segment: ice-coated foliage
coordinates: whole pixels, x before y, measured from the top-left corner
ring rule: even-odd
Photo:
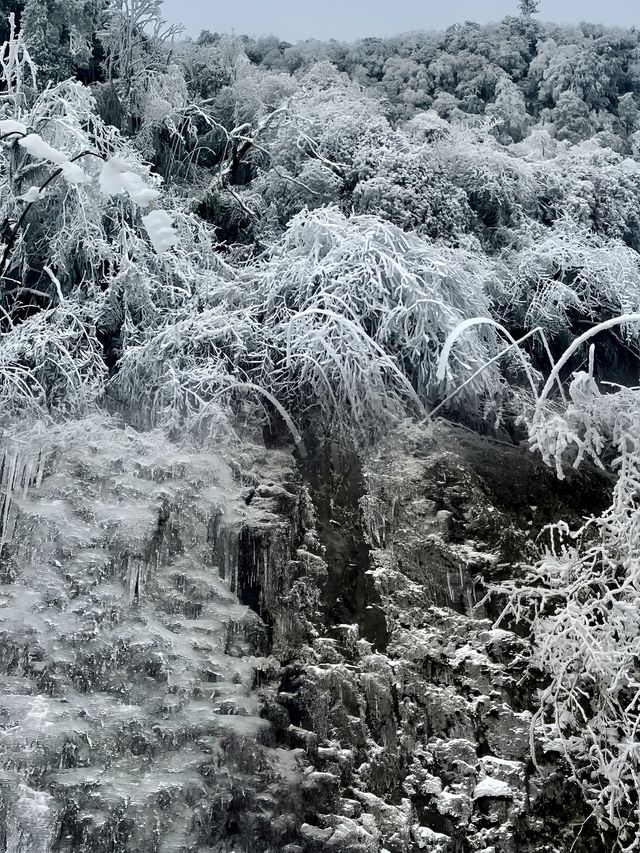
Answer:
[[[637,253],[619,240],[609,240],[591,233],[568,219],[551,229],[536,229],[522,239],[521,246],[504,254],[510,273],[501,284],[500,300],[505,314],[513,324],[525,328],[540,326],[555,337],[580,322],[593,321],[613,315],[635,313],[640,307],[640,260]],[[627,328],[627,338],[636,339],[636,331]]]
[[[616,478],[610,507],[600,516],[588,519],[576,530],[561,521],[546,530],[542,558],[522,582],[500,587],[509,597],[508,614],[529,625],[534,641],[532,662],[550,677],[542,692],[534,727],[545,751],[559,752],[567,761],[574,779],[581,785],[601,827],[618,833],[620,850],[638,850],[636,803],[640,794],[640,758],[636,733],[640,722],[640,673],[637,666],[640,653],[640,568],[637,543],[640,534],[637,498],[640,478],[639,389],[624,389],[605,395],[578,375],[572,385],[571,403],[565,412],[546,416],[535,432],[535,440],[551,458],[588,456],[598,462],[605,456]]]
[[[207,295],[200,290],[169,315],[158,314],[155,323],[138,332],[140,344],[125,351],[114,383],[134,396],[152,424],[184,418],[193,424],[208,416],[212,399],[224,405],[238,395],[256,398],[260,409],[271,397],[306,424],[310,419],[343,442],[359,444],[372,438],[390,422],[407,414],[422,416],[438,394],[456,384],[469,366],[482,366],[498,349],[492,329],[474,330],[468,337],[463,355],[456,350],[444,383],[436,378],[436,360],[446,334],[470,313],[481,313],[489,308],[482,286],[493,271],[465,251],[435,247],[387,223],[365,216],[346,217],[334,208],[299,214],[266,258],[239,271],[232,281],[214,280]],[[455,405],[477,413],[499,415],[500,401],[497,389],[505,383],[496,363],[465,388]]]
[[[88,69],[93,59],[95,34],[99,27],[106,0],[95,0],[89,3],[78,3],[73,0],[57,0],[53,3],[46,0],[24,0],[21,16],[22,27],[29,50],[40,71],[41,81],[51,79],[60,80],[74,73],[75,69]]]
[[[610,506],[599,516],[591,516],[575,529],[562,520],[547,526],[540,536],[541,559],[521,579],[498,584],[493,592],[505,596],[507,603],[497,625],[507,618],[530,628],[533,645],[530,664],[547,676],[532,725],[532,754],[536,757],[536,740],[542,753],[559,753],[569,765],[572,780],[581,786],[594,818],[602,830],[617,836],[616,850],[637,851],[639,842],[637,805],[640,793],[640,766],[636,733],[640,722],[639,621],[640,587],[638,491],[640,487],[639,389],[617,386],[601,390],[594,378],[595,346],[590,346],[588,370],[575,371],[568,389],[568,400],[562,408],[549,403],[550,390],[573,354],[599,333],[621,326],[638,327],[640,313],[631,313],[607,320],[580,335],[558,360],[539,395],[530,425],[530,445],[563,479],[567,466],[579,467],[585,460],[610,473],[613,484]]]
[[[435,370],[438,352],[448,333],[466,316],[485,312],[488,306],[483,286],[492,274],[491,264],[482,264],[467,251],[437,247],[370,216],[345,216],[331,207],[295,217],[281,241],[273,249],[268,260],[245,273],[251,306],[272,332],[275,349],[263,380],[298,409],[305,402],[319,407],[331,431],[366,435],[381,429],[388,418],[406,411],[417,414],[460,377],[460,364],[477,367],[495,353],[496,341],[490,330],[471,333],[462,360],[457,352],[445,383],[437,382]],[[497,405],[502,378],[495,365],[464,391],[459,404],[480,412],[485,404]]]
[[[364,144],[353,162],[359,178],[353,192],[352,203],[356,211],[370,214],[387,219],[405,230],[414,230],[424,236],[446,240],[454,243],[471,230],[473,218],[466,193],[451,178],[441,163],[434,146],[415,140],[398,130],[373,144]]]
[[[11,12],[8,17],[9,29],[6,40],[0,48],[0,67],[2,87],[6,98],[12,101],[15,110],[19,112],[23,105],[24,87],[30,84],[35,88],[36,84],[36,67],[25,41],[23,31],[16,28],[15,14]],[[16,132],[15,120],[7,120],[14,123],[14,127],[2,132]]]
[[[595,345],[589,345],[588,370],[574,370],[566,398],[559,379],[574,356],[601,333],[623,328],[632,339],[640,321],[640,312],[611,316],[575,338],[552,368],[540,392],[531,381],[535,405],[529,421],[529,438],[532,449],[564,480],[567,466],[578,467],[586,461],[608,474],[613,485],[610,506],[601,514],[586,518],[583,524],[573,528],[564,519],[548,525],[539,536],[540,560],[528,569],[524,578],[495,585],[490,594],[502,596],[507,601],[496,627],[508,619],[531,631],[532,649],[529,666],[545,675],[544,687],[538,691],[539,706],[531,725],[531,749],[535,764],[542,754],[559,753],[568,764],[572,781],[580,785],[601,832],[617,837],[616,850],[635,851],[639,844],[637,804],[640,798],[640,760],[636,735],[640,721],[640,623],[640,563],[638,559],[640,467],[640,389],[607,382],[602,390],[594,378]],[[455,342],[472,326],[497,323],[489,318],[473,318],[458,325],[443,347],[439,372],[441,376]],[[563,405],[549,401],[555,383],[560,387]],[[518,342],[501,326],[512,347],[522,344],[538,327]]]
[[[160,195],[132,148],[96,116],[92,96],[81,84],[70,81],[48,89],[16,118],[3,118],[5,137],[0,154],[0,179],[4,184],[2,214],[12,225],[1,248],[2,301],[1,390],[4,418],[15,416],[23,408],[73,416],[93,407],[104,393],[108,370],[100,338],[115,322],[108,309],[111,293],[104,286],[105,276],[122,281],[132,252],[139,272],[147,258],[149,277],[157,273],[156,254],[176,243],[171,218],[164,210],[149,211],[150,222],[140,219],[139,207],[147,209]],[[125,189],[132,203],[110,199],[119,188]],[[10,100],[3,110],[16,110]],[[104,173],[112,174],[110,185],[104,179]],[[116,189],[114,173],[121,181]],[[144,239],[148,232],[152,245]]]

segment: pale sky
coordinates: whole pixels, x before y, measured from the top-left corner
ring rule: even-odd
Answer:
[[[308,38],[351,40],[367,36],[385,36],[418,29],[442,29],[454,23],[469,20],[485,22],[516,13],[517,0],[234,0],[164,0],[163,15],[168,21],[186,24],[188,35],[198,35],[202,29],[258,36],[273,34],[290,41]],[[540,18],[560,23],[585,21],[628,26],[640,26],[640,3],[636,0],[542,0]]]

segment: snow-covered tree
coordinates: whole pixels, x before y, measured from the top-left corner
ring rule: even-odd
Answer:
[[[519,0],[518,5],[521,14],[525,17],[530,17],[533,15],[538,13],[540,4],[539,0]]]
[[[164,72],[166,63],[164,49],[182,29],[177,25],[167,25],[162,16],[162,0],[108,0],[104,13],[104,24],[98,35],[106,55],[104,67],[110,91],[115,93],[118,104],[117,112],[112,106],[113,119],[130,133],[139,130],[147,104],[147,90],[153,77]]]
[[[521,90],[505,73],[498,78],[495,89],[495,101],[488,105],[485,112],[499,123],[494,131],[502,143],[519,142],[526,134],[531,120],[526,108],[525,98]]]
[[[21,16],[21,26],[31,53],[39,67],[42,83],[49,78],[58,81],[73,74],[78,69],[86,69],[92,64],[96,64],[94,54],[94,36],[100,26],[101,16],[107,0],[89,0],[89,2],[75,2],[75,0],[25,0]]]

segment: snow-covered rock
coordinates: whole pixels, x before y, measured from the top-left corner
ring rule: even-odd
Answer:
[[[513,798],[513,793],[511,788],[506,782],[487,776],[476,785],[473,792],[473,799],[476,800],[480,798]]]

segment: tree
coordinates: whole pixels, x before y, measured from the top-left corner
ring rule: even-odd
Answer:
[[[426,69],[412,59],[406,59],[396,56],[390,58],[385,62],[383,79],[379,85],[381,89],[395,106],[398,116],[409,118],[415,114],[416,110],[422,109],[430,104],[431,100],[427,93],[428,83]]]
[[[105,26],[99,36],[107,53],[106,68],[109,82],[118,78],[129,90],[139,75],[149,69],[158,58],[157,53],[159,46],[176,35],[179,29],[173,26],[167,26],[162,17],[161,10],[162,0],[109,0],[105,13]]]
[[[500,123],[496,128],[496,136],[505,144],[521,141],[526,134],[531,121],[526,108],[525,99],[521,89],[506,74],[502,74],[496,84],[496,94],[495,101],[486,107],[486,114],[496,119]]]
[[[637,96],[632,92],[627,92],[618,99],[618,118],[626,134],[630,135],[640,128],[640,111]]]
[[[518,5],[520,12],[523,17],[529,18],[533,15],[539,13],[540,0],[519,0]]]
[[[578,142],[591,136],[595,128],[593,116],[584,100],[575,92],[571,90],[567,90],[558,95],[556,106],[548,114],[552,120],[557,138],[561,140],[568,140],[574,142]]]
[[[0,44],[5,42],[10,38],[9,16],[13,13],[15,17],[15,22],[18,27],[20,26],[20,18],[24,4],[24,0],[3,0],[0,9]]]
[[[59,80],[75,74],[78,69],[86,68],[94,59],[94,35],[98,31],[106,0],[91,0],[85,3],[78,3],[73,0],[26,0],[21,17],[21,26],[31,53],[39,67],[41,79]]]
[[[456,242],[471,229],[473,218],[466,193],[454,184],[438,160],[435,147],[417,141],[398,130],[372,145],[364,145],[355,160],[359,180],[353,191],[351,202],[355,211],[387,219],[407,231],[415,231],[421,235]]]
[[[109,118],[116,124],[125,128],[131,133],[140,130],[148,101],[147,92],[149,86],[155,90],[153,76],[165,71],[167,57],[164,49],[183,28],[178,25],[168,25],[162,17],[162,0],[108,0],[104,17],[104,26],[98,35],[105,52],[104,70],[109,84],[109,94],[114,96],[115,103],[111,107]]]

